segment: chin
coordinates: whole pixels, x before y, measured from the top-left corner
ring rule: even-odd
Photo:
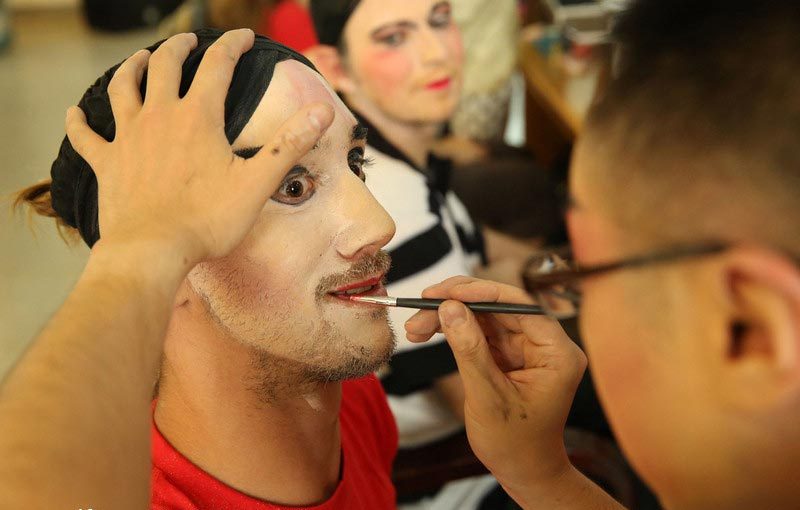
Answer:
[[[396,337],[389,323],[387,309],[382,308],[359,313],[352,319],[329,324],[330,329],[339,331],[329,331],[330,337],[325,340],[340,343],[337,348],[328,350],[324,364],[320,363],[308,374],[311,379],[319,382],[340,381],[362,377],[374,372],[389,360],[395,349]]]
[[[422,115],[428,118],[424,119],[429,123],[448,123],[455,113],[458,105],[458,100],[448,99],[435,102],[422,110]]]

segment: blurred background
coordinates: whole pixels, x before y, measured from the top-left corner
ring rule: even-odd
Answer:
[[[0,131],[0,245],[0,376],[2,376],[49,317],[63,301],[84,265],[89,250],[77,242],[72,248],[62,240],[50,221],[37,220],[35,232],[30,229],[25,214],[11,215],[9,194],[49,176],[50,166],[64,135],[63,122],[66,108],[76,103],[92,80],[113,64],[139,48],[154,41],[158,34],[155,28],[146,28],[122,33],[100,32],[89,29],[77,0],[0,0],[3,12],[0,16]]]

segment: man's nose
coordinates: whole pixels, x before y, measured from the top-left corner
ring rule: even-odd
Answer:
[[[353,199],[342,204],[342,213],[345,219],[345,227],[337,237],[337,252],[345,259],[355,261],[368,256],[373,256],[393,238],[396,228],[394,221],[386,211],[377,201],[360,179],[352,175],[353,179],[348,178],[348,186],[352,186],[350,195]]]

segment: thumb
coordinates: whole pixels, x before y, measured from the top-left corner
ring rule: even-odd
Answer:
[[[443,332],[454,354],[463,382],[467,398],[476,399],[482,402],[494,401],[497,393],[502,387],[504,376],[491,354],[488,342],[473,313],[463,303],[451,300],[443,303],[439,308],[439,317]]]
[[[309,152],[315,145],[334,120],[334,111],[331,105],[317,102],[304,107],[294,114],[282,125],[269,143],[254,157],[242,162],[246,172],[256,181],[252,184],[262,191],[264,196],[268,197],[272,195],[287,173],[297,161]]]

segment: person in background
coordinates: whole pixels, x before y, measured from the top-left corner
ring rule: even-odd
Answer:
[[[162,37],[166,37],[207,27],[228,30],[243,28],[257,29],[265,11],[268,12],[274,4],[274,0],[187,0],[159,24],[159,32]]]
[[[462,96],[458,107],[450,120],[450,136],[441,142],[437,148],[444,152],[447,143],[455,144],[446,152],[457,157],[459,162],[466,163],[485,158],[491,146],[502,143],[505,130],[511,93],[511,78],[516,69],[520,27],[518,8],[516,0],[452,0],[454,22],[459,26],[463,38],[465,58]]]
[[[302,52],[318,43],[308,8],[308,0],[249,0],[245,1],[233,0],[187,0],[175,12],[161,23],[160,32],[163,37],[207,27],[222,29],[230,29],[244,27],[253,29],[258,33],[297,51]]]
[[[308,8],[310,0],[282,0],[270,9],[264,9],[259,27],[258,32],[299,52],[304,52],[318,43],[312,20]]]

